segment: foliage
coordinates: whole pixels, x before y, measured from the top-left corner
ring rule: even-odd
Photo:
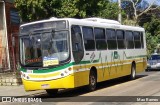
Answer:
[[[153,10],[159,8],[159,7],[156,3],[160,0],[154,0],[150,1],[144,0],[122,0],[122,8],[125,12],[127,16],[126,20],[133,19],[131,20],[135,21],[136,25],[135,23],[136,26],[140,21],[140,17],[141,19],[142,15],[146,14],[148,11]],[[141,24],[143,24],[142,22]]]
[[[55,7],[55,10],[57,17],[73,17],[79,13],[79,11],[77,7],[76,6],[77,2],[78,4],[78,0],[70,0],[72,1],[68,0],[61,0],[61,6],[60,4],[61,8],[57,9]]]
[[[151,33],[152,36],[156,36],[160,35],[160,29],[159,31],[160,27],[160,19],[155,17],[156,16],[153,16],[150,22],[148,22],[144,24],[144,28],[145,28],[147,32]]]
[[[22,20],[26,21],[40,19],[44,16],[45,12],[45,10],[43,10],[42,3],[44,2],[41,0],[32,0],[34,1],[30,0],[26,0],[28,1],[22,0],[15,0],[16,6],[17,7],[22,18]]]
[[[118,11],[118,5],[117,3],[109,2],[109,0],[25,0],[15,0],[16,6],[19,11],[21,17],[23,22],[38,20],[51,17],[70,17],[77,18],[94,17],[99,17],[113,19],[117,19]]]
[[[149,55],[152,53],[153,53],[157,46],[157,44],[160,44],[160,29],[159,31],[160,27],[160,22],[159,18],[158,18],[154,16],[153,16],[150,22],[145,23],[144,26],[144,27],[146,31],[146,39],[147,43],[146,41],[147,45],[147,50],[149,51],[147,51]]]
[[[98,11],[97,17],[108,18],[115,20],[117,20],[117,16],[119,12],[118,11],[119,7],[118,9],[118,4],[117,3],[113,3],[109,2],[110,3],[106,3],[106,5],[102,6],[103,8],[102,9]],[[122,15],[124,15],[124,13],[122,10]],[[101,4],[103,3],[99,4],[99,5],[103,5]]]
[[[150,53],[153,53],[156,48],[158,41],[158,37],[156,36],[152,36],[150,33],[146,32],[146,36],[147,50],[147,54],[148,56],[152,54]]]

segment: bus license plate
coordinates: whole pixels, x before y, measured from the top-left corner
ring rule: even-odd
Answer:
[[[41,86],[43,89],[48,88],[50,88],[50,85],[48,84],[42,84]]]

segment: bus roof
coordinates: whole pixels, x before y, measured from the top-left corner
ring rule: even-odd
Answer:
[[[118,22],[118,21],[106,19],[98,18],[86,18],[82,19],[68,18],[58,18],[52,17],[52,18],[44,20],[37,21],[28,23],[21,25],[21,27],[24,26],[33,24],[47,22],[52,21],[56,21],[67,20],[70,24],[79,25],[88,26],[99,27],[103,27],[117,29],[129,30],[144,31],[144,28],[136,26],[123,25]]]

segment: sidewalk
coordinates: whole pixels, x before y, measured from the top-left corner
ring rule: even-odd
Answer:
[[[45,90],[32,91],[26,92],[24,89],[23,85],[18,85],[20,86],[0,86],[0,96],[27,96],[40,93],[45,92]]]

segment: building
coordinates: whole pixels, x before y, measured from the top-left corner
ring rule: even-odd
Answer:
[[[18,34],[17,34],[19,30],[20,20],[18,13],[14,5],[14,0],[0,0],[0,73],[9,72],[7,71],[12,72],[16,71],[18,60],[19,53],[18,52]]]

